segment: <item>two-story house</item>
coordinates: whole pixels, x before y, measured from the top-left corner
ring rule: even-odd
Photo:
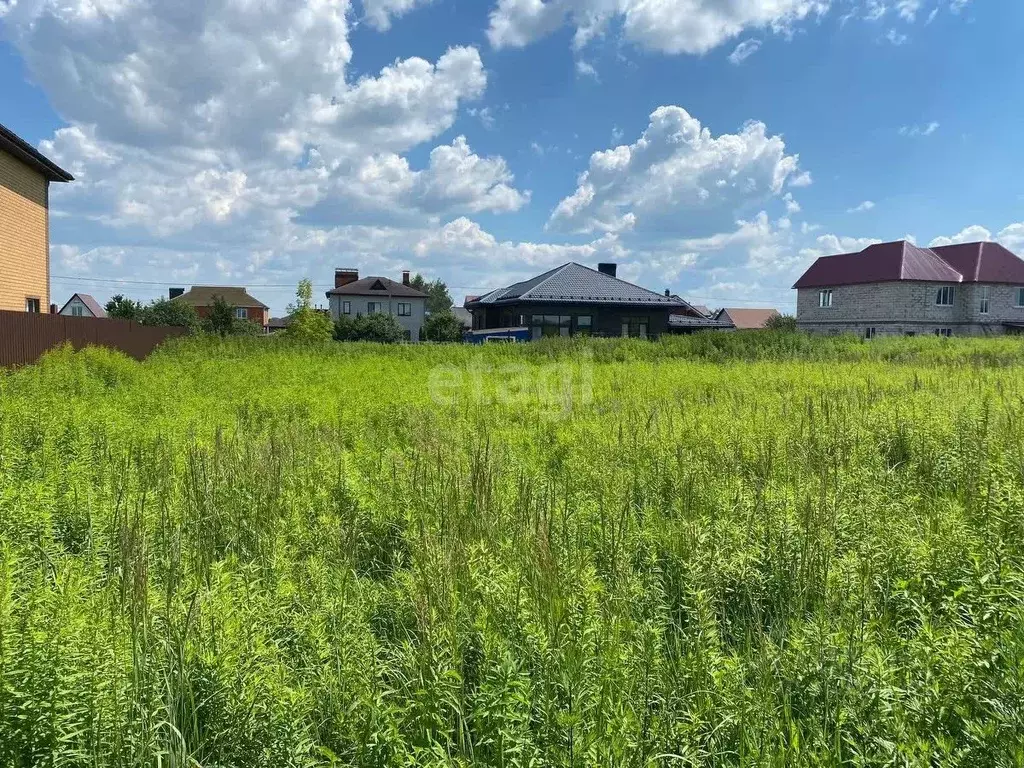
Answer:
[[[868,338],[883,335],[935,334],[944,336],[1000,334],[1024,330],[1024,261],[996,242],[981,242],[922,248],[904,240],[872,245],[859,252],[823,257],[816,260],[797,282],[797,325],[800,330],[827,334],[852,333]]]
[[[216,299],[220,298],[233,307],[236,318],[255,323],[266,331],[270,319],[268,306],[249,294],[246,288],[233,286],[193,286],[188,292],[180,288],[170,288],[169,299],[193,306],[200,318],[208,317],[215,303]]]
[[[3,278],[0,282],[0,309],[40,313],[49,311],[50,292],[49,247],[49,182],[71,182],[73,177],[4,126],[0,124],[0,260]]]
[[[338,268],[335,272],[335,287],[326,294],[329,301],[331,318],[336,322],[342,317],[354,317],[378,313],[389,314],[394,316],[410,341],[417,342],[421,339],[421,333],[425,318],[427,294],[410,286],[410,271],[403,271],[401,283],[385,277],[373,276],[360,279],[357,269]]]

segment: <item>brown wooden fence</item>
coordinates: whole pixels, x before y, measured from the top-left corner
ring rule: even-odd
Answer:
[[[92,345],[117,349],[139,360],[143,359],[166,339],[186,334],[185,328],[143,326],[131,321],[100,318],[91,318],[7,311],[0,311],[0,366],[14,366],[33,363],[47,351],[68,342],[76,349]]]

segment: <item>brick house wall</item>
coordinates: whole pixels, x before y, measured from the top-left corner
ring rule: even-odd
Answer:
[[[40,312],[48,312],[50,299],[49,272],[48,199],[48,181],[44,176],[5,151],[0,150],[0,253],[2,257],[3,279],[0,283],[0,310],[25,311],[27,298],[39,299]]]
[[[247,320],[257,323],[265,328],[269,323],[269,310],[262,307],[252,306],[244,307],[247,311]],[[205,318],[209,316],[212,310],[212,306],[195,306],[196,313],[201,318]]]
[[[876,335],[916,333],[930,334],[941,328],[950,328],[954,335],[980,335],[1005,333],[1004,323],[1024,323],[1024,306],[1017,306],[1017,286],[998,284],[987,285],[989,293],[989,311],[987,315],[980,314],[980,299],[983,285],[971,283],[958,284],[915,281],[838,285],[832,288],[832,307],[826,308],[819,307],[819,287],[798,289],[797,306],[797,322],[800,329],[818,333],[852,333],[863,335],[867,328],[875,328]],[[936,301],[938,288],[951,285],[954,289],[953,306],[937,306]]]

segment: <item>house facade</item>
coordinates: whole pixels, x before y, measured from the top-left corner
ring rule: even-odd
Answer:
[[[596,270],[574,262],[570,262],[535,277],[477,297],[467,297],[465,307],[473,317],[472,334],[487,334],[496,330],[522,329],[524,337],[535,339],[548,336],[589,335],[593,336],[655,338],[668,331],[671,315],[686,312],[689,306],[676,297],[651,291],[617,278],[615,264],[600,264]]]
[[[194,307],[198,316],[204,318],[209,316],[217,298],[221,298],[234,308],[236,318],[256,323],[265,330],[269,323],[269,307],[249,294],[246,288],[233,286],[193,286],[189,291],[178,288],[171,288],[168,299],[188,304]]]
[[[49,183],[54,182],[70,182],[74,178],[4,126],[0,124],[0,253],[3,259],[3,278],[0,282],[0,310],[48,312],[50,299],[49,253]]]
[[[107,316],[105,311],[91,295],[75,293],[58,312],[63,316],[97,318],[104,318]]]
[[[417,342],[421,340],[426,313],[426,294],[410,286],[409,272],[404,270],[401,283],[379,275],[359,279],[358,269],[338,268],[335,272],[335,288],[327,292],[332,321],[336,322],[343,317],[355,318],[360,316],[374,314],[388,314],[393,316],[405,332],[407,340]]]
[[[797,328],[823,334],[851,333],[867,338],[885,335],[911,335],[972,336],[1022,332],[1024,328],[1024,261],[996,242],[971,243],[921,249],[905,240],[869,246],[861,252],[819,258],[793,286],[797,291]]]

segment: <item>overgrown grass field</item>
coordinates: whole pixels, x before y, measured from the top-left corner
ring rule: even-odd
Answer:
[[[0,376],[0,766],[172,766],[1016,766],[1024,764],[1024,345],[1017,340],[811,340],[800,336],[724,334],[658,342],[602,342],[475,347],[339,345],[312,350],[263,339],[179,342],[140,364],[103,350],[53,353],[37,365]]]

